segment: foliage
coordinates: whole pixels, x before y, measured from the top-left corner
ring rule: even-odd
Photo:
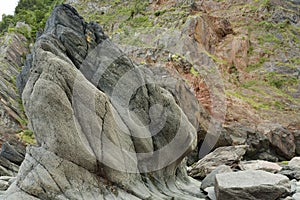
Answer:
[[[261,57],[258,62],[251,64],[249,64],[246,68],[246,72],[250,72],[257,69],[261,68],[266,61],[267,61],[269,60],[265,57]]]
[[[17,7],[16,7],[14,16],[8,15],[3,15],[3,19],[0,23],[0,33],[4,34],[2,33],[9,31],[15,31],[19,32],[23,34],[29,39],[35,39],[36,33],[44,28],[47,19],[55,6],[59,4],[63,3],[63,0],[54,0],[56,1],[50,0],[20,0]],[[31,26],[31,31],[29,34],[25,29],[21,29],[15,30],[14,28],[17,22],[20,22],[18,21],[22,21]]]
[[[22,26],[18,28],[9,27],[7,31],[10,32],[17,32],[23,35],[28,39],[29,39],[33,38],[31,36],[31,31],[29,29],[28,30],[26,26]]]
[[[190,70],[190,73],[194,75],[195,76],[199,76],[199,72],[194,69],[196,68],[192,67]]]
[[[138,16],[140,17],[136,17],[131,20],[129,24],[132,25],[130,26],[136,28],[143,27],[151,27],[153,26],[151,22],[149,21],[148,16]]]
[[[284,75],[275,73],[276,72],[270,72],[265,75],[265,77],[270,86],[273,86],[279,89],[283,88],[285,86],[294,85],[298,83],[298,82],[297,78],[293,77],[288,77]]]
[[[281,164],[284,165],[288,165],[289,161],[282,161]]]
[[[35,136],[34,135],[32,131],[28,129],[26,129],[22,131],[18,134],[20,138],[24,143],[29,144],[36,144]]]

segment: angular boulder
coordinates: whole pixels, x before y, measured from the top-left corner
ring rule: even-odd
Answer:
[[[258,128],[260,131],[266,135],[271,145],[271,149],[273,149],[280,159],[284,160],[293,158],[295,155],[296,147],[294,134],[279,124],[275,124],[270,123],[266,124],[261,124]]]
[[[293,179],[300,180],[300,167],[293,167],[287,166],[283,166],[282,170],[277,173],[284,175],[288,177],[292,180]]]
[[[28,147],[26,155],[16,180],[9,188],[2,199],[24,199],[28,200],[45,199],[154,199],[198,199],[202,197],[199,187],[199,183],[187,176],[183,158],[197,146],[197,134],[195,128],[190,122],[171,94],[152,79],[150,70],[136,66],[103,32],[100,26],[93,22],[87,23],[80,17],[75,9],[68,5],[62,5],[55,8],[48,20],[44,33],[38,38],[31,56],[19,78],[26,82],[25,88],[20,88],[25,110],[29,119],[29,123],[37,139],[38,147]]]
[[[230,173],[216,174],[216,182],[215,189],[217,200],[222,200],[226,199],[235,200],[245,199],[250,200],[273,200],[278,199],[283,196],[289,193],[291,185],[289,179],[285,176],[278,174],[274,174],[267,172],[259,170],[249,170],[245,171],[235,172]]]
[[[238,166],[239,163],[243,157],[244,153],[245,154],[248,147],[247,145],[237,145],[239,146],[220,147],[215,150],[207,155],[192,166],[192,167],[189,171],[189,175],[195,178],[199,178],[202,179],[204,178],[215,169],[219,166],[224,165],[224,164],[230,166],[234,167]]]
[[[274,163],[262,160],[253,160],[251,161],[241,161],[239,165],[240,169],[245,170],[261,170],[274,173],[279,171],[283,168],[276,163]]]

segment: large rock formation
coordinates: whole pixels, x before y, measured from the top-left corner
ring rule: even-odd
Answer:
[[[22,92],[22,98],[26,113],[29,119],[29,123],[36,136],[38,147],[28,147],[25,159],[21,166],[17,179],[1,198],[9,200],[18,199],[34,200],[39,199],[63,200],[70,199],[179,199],[198,199],[203,197],[196,181],[188,177],[185,168],[184,157],[196,147],[196,130],[176,102],[171,93],[164,89],[152,78],[153,72],[145,68],[136,66],[118,47],[113,44],[96,23],[86,23],[78,14],[76,10],[67,5],[62,5],[55,8],[47,23],[44,33],[38,38],[32,53],[28,58],[26,64],[19,78],[19,88]]]
[[[217,200],[229,199],[236,200],[244,199],[251,200],[268,200],[279,199],[283,195],[289,193],[290,189],[290,184],[289,179],[285,176],[280,175],[262,171],[258,170],[246,170],[248,171],[225,173],[216,175],[216,186],[215,188]]]

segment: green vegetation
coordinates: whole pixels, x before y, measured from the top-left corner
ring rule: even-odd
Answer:
[[[246,68],[246,72],[250,72],[257,69],[261,68],[263,65],[268,59],[265,57],[261,57],[259,61],[253,64],[248,65]]]
[[[18,134],[21,140],[22,141],[27,144],[36,144],[35,136],[34,135],[32,131],[28,129],[22,131]]]
[[[88,20],[92,20],[102,25],[105,32],[116,32],[114,31],[120,32],[127,28],[125,27],[138,28],[142,28],[154,26],[150,20],[146,10],[149,3],[148,1],[144,1],[136,0],[127,2],[118,0],[110,1],[104,0],[96,4],[100,7],[102,6],[113,5],[113,9],[108,8],[107,10],[100,15],[98,11],[91,11],[87,12],[85,7],[78,4],[76,7],[81,14]]]
[[[219,58],[215,55],[208,53],[210,52],[204,51],[203,51],[205,54],[214,60],[214,62],[221,64],[227,65],[226,64],[228,63],[224,60]]]
[[[233,96],[246,102],[250,104],[253,108],[258,109],[270,109],[270,102],[265,102],[262,100],[264,99],[257,96],[248,96],[238,91],[232,92],[234,91],[226,91],[225,94],[229,96]]]
[[[36,33],[44,28],[47,19],[50,15],[54,7],[59,4],[63,3],[63,0],[54,0],[56,1],[50,0],[20,0],[17,7],[16,7],[14,16],[8,15],[3,15],[2,21],[0,23],[0,33],[15,31],[25,35],[28,39],[35,39]],[[14,28],[17,22],[25,22],[25,23],[30,25],[31,29],[30,33],[26,28],[26,27],[18,29]]]
[[[131,22],[127,23],[132,27],[134,28],[147,27],[152,27],[153,25],[151,21],[150,22],[148,16],[139,16],[137,17],[136,17],[129,21]]]
[[[191,66],[190,73],[193,74],[195,76],[199,76],[199,72],[194,69],[196,68],[192,67]]]
[[[255,80],[252,80],[245,82],[241,84],[241,87],[248,89],[258,84],[256,83],[259,81]]]
[[[285,110],[291,108],[287,108],[287,105],[292,104],[298,104],[300,103],[299,99],[293,97],[286,92],[290,90],[289,88],[294,85],[298,84],[300,82],[296,78],[290,77],[273,72],[262,75],[259,79],[259,77],[254,80],[249,80],[242,83],[241,86],[243,89],[235,91],[231,91],[227,92],[228,95],[236,97],[250,104],[253,108],[258,109],[268,109]]]
[[[260,43],[261,45],[267,42],[276,44],[280,44],[281,42],[281,40],[276,37],[275,34],[269,33],[266,34],[261,36],[258,38],[259,45]]]
[[[281,164],[284,165],[288,165],[289,161],[282,161]]]
[[[31,39],[32,37],[31,32],[26,26],[22,26],[18,28],[9,27],[7,31],[10,33],[11,32],[17,32],[23,35],[28,39]]]
[[[297,84],[299,82],[297,78],[293,77],[287,77],[286,75],[278,74],[274,72],[270,72],[265,75],[265,77],[269,85],[275,87],[279,89],[281,89],[285,86],[289,86]]]

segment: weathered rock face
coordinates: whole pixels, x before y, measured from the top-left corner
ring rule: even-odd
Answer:
[[[290,183],[288,178],[282,175],[275,175],[268,172],[248,170],[248,171],[237,172],[218,174],[216,176],[216,185],[215,189],[217,198],[219,200],[227,199],[236,200],[244,199],[251,200],[269,200],[278,199],[283,196],[290,192]]]
[[[92,22],[87,24],[73,8],[67,5],[57,6],[48,20],[44,33],[36,42],[32,55],[28,57],[27,67],[18,78],[26,83],[25,89],[20,83],[20,88],[26,113],[29,119],[29,123],[36,136],[39,147],[28,147],[26,157],[20,169],[17,179],[1,199],[8,199],[73,199],[199,199],[202,195],[196,182],[188,177],[184,167],[183,158],[196,147],[196,130],[168,91],[159,86],[152,77],[152,72],[146,68],[138,67],[116,46],[111,42],[98,25]]]
[[[22,111],[19,106],[20,97],[15,87],[16,77],[18,75],[19,69],[22,65],[22,56],[28,53],[27,43],[27,39],[23,35],[15,33],[9,33],[0,38],[0,92],[0,110],[1,114],[0,121],[0,135],[4,136],[6,134],[10,133],[14,133],[21,129],[24,118]]]
[[[25,127],[26,118],[20,104],[20,100],[21,98],[16,88],[16,78],[24,60],[23,56],[28,53],[28,41],[24,36],[18,33],[10,32],[0,37],[0,152],[0,176],[15,176],[18,172],[19,166],[23,160],[25,155],[25,146],[17,136],[17,132],[21,130]],[[4,189],[8,185],[2,182],[0,188]],[[18,23],[17,27],[24,26],[29,26],[21,23]]]

